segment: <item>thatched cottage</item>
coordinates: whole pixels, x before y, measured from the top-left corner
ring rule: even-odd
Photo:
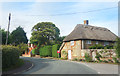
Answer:
[[[117,37],[117,36],[108,29],[107,28],[99,27],[88,25],[88,21],[84,21],[84,24],[77,24],[77,25],[71,33],[67,36],[65,38],[63,41],[63,43],[60,48],[59,50],[61,51],[61,57],[64,57],[63,52],[64,50],[68,55],[68,59],[72,59],[76,57],[79,57],[80,58],[82,54],[81,55],[81,50],[84,49],[88,49],[90,45],[91,46],[97,44],[101,44],[105,46],[106,45],[110,45],[114,44]]]

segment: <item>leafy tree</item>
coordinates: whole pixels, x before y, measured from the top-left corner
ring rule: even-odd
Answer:
[[[40,22],[42,23],[37,23],[32,29],[32,37],[30,38],[30,42],[34,44],[38,44],[39,46],[44,45],[49,45],[57,43],[57,41],[59,37],[60,31],[56,26],[54,26],[56,25],[51,22]]]
[[[16,30],[12,31],[10,38],[11,38],[11,42],[13,45],[17,45],[21,43],[27,43],[28,41],[27,36],[26,38],[26,34],[22,27],[18,26],[20,27],[16,28]]]
[[[58,38],[57,42],[58,44],[62,44],[63,41],[66,36],[62,36]]]
[[[120,38],[117,38],[116,41],[115,48],[116,50],[115,51],[117,55],[117,58],[120,58]]]
[[[20,54],[21,55],[26,52],[28,51],[28,45],[23,43],[20,44],[16,46],[19,48]]]
[[[6,42],[6,37],[7,31],[5,31],[5,30],[0,28],[0,33],[2,36],[2,44],[5,44]],[[8,45],[10,42],[10,35],[8,35]]]

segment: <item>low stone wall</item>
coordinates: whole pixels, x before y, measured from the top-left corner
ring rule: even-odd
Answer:
[[[85,54],[86,53],[87,53],[91,56],[93,60],[96,60],[95,55],[96,57],[96,52],[97,52],[102,56],[102,60],[108,59],[112,59],[111,58],[116,56],[115,51],[115,49],[82,49],[81,52],[81,58],[84,58]]]

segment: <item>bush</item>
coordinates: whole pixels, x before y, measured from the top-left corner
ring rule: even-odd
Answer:
[[[23,43],[20,44],[16,46],[19,48],[20,54],[21,55],[26,52],[28,51],[28,45]]]
[[[108,63],[108,61],[104,60],[103,61],[103,62]]]
[[[44,46],[39,49],[40,56],[45,57],[52,56],[52,49],[51,48],[53,47],[49,46]]]
[[[87,62],[91,62],[92,61],[92,57],[89,57],[91,56],[87,53],[85,53],[85,59]]]
[[[79,61],[77,60],[79,59],[76,58],[72,59],[72,61]]]
[[[114,62],[110,59],[108,59],[108,62]]]
[[[119,62],[116,57],[113,57],[113,59],[115,63],[119,63]]]
[[[60,45],[58,44],[56,44],[52,46],[52,57],[54,57],[58,58],[58,55],[57,50],[59,50]],[[59,56],[60,56],[60,55],[59,54]]]
[[[104,46],[100,44],[95,45],[91,46],[90,45],[89,49],[104,49]]]
[[[99,62],[101,57],[102,57],[97,51],[96,54],[95,58],[96,58]]]
[[[13,65],[15,65],[19,58],[19,55],[20,53],[17,47],[13,46],[6,45],[2,46],[2,67],[3,69],[11,67]]]

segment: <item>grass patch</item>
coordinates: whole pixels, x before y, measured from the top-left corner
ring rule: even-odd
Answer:
[[[12,70],[18,68],[24,64],[24,60],[20,59],[19,59],[14,66],[9,66],[11,67],[2,69],[2,71],[7,71]]]

